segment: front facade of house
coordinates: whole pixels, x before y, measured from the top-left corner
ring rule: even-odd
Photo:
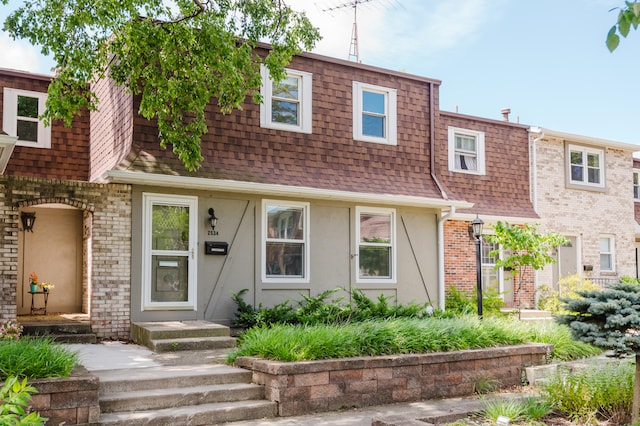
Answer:
[[[4,225],[0,231],[2,257],[2,300],[0,308],[0,320],[15,319],[17,315],[30,314],[32,298],[36,307],[43,307],[43,294],[29,294],[29,275],[35,272],[40,282],[50,281],[56,285],[49,296],[47,310],[51,312],[73,312],[90,314],[93,329],[102,337],[126,338],[129,332],[130,244],[131,201],[130,188],[126,185],[107,185],[88,182],[89,170],[89,114],[75,118],[71,128],[66,128],[57,122],[46,128],[38,118],[43,110],[50,77],[0,69],[0,83],[2,128],[11,135],[17,136],[0,181],[1,206]],[[35,214],[33,230],[27,231],[21,221],[23,213]]]
[[[265,104],[256,105],[248,101],[241,110],[224,117],[213,106],[207,111],[209,132],[202,140],[203,166],[197,173],[188,173],[170,152],[159,149],[155,124],[123,110],[135,111],[138,99],[126,100],[121,91],[103,80],[96,88],[101,98],[113,102],[92,115],[92,175],[106,182],[132,185],[131,321],[206,319],[227,324],[236,310],[230,294],[247,288],[246,301],[267,306],[341,287],[348,291],[337,295],[349,300],[348,290],[356,288],[373,298],[383,294],[404,303],[412,301],[438,303],[439,285],[438,219],[444,210],[468,208],[472,205],[459,198],[444,198],[431,172],[431,134],[435,129],[438,81],[311,55],[298,55],[288,67],[288,79],[276,87],[263,72]],[[123,122],[113,123],[114,115]]]
[[[484,220],[486,233],[497,220],[517,224],[543,221],[549,215],[535,195],[534,185],[541,185],[539,163],[531,163],[529,128],[519,124],[438,111],[439,81],[311,54],[300,54],[289,64],[287,80],[275,85],[263,69],[263,105],[247,100],[242,110],[222,116],[212,101],[206,112],[209,130],[200,144],[204,158],[200,171],[190,173],[170,151],[159,147],[156,124],[137,115],[139,99],[114,86],[111,80],[96,81],[94,88],[100,99],[100,109],[77,118],[69,129],[56,122],[47,131],[38,120],[50,78],[1,69],[3,123],[0,147],[6,138],[6,171],[0,179],[5,225],[1,239],[3,291],[0,320],[30,313],[31,293],[26,289],[30,272],[57,285],[49,297],[49,312],[83,312],[89,315],[94,331],[101,337],[129,339],[130,322],[202,319],[227,324],[235,317],[231,295],[247,288],[245,300],[253,305],[269,306],[338,288],[346,290],[335,295],[348,300],[355,287],[373,299],[382,294],[403,303],[415,301],[443,307],[445,288],[474,289],[476,281],[475,245],[467,230],[476,214]],[[493,268],[492,245],[482,244],[483,288],[497,290],[511,306],[534,307],[534,274],[525,275],[522,291],[518,294],[510,274]],[[607,151],[609,182],[618,182],[623,174],[611,170],[623,164],[627,151]],[[21,212],[35,213],[36,221],[32,233],[21,226]],[[565,222],[544,222],[552,231],[565,229]],[[621,238],[616,237],[616,254],[627,249]],[[617,264],[629,260],[616,255]]]
[[[538,274],[539,284],[556,287],[559,279],[576,273],[597,283],[616,281],[624,276],[636,276],[635,238],[636,230],[633,199],[631,195],[631,180],[633,164],[633,151],[637,149],[635,145],[565,133],[541,128],[531,128],[531,156],[534,186],[534,200],[536,211],[540,216],[541,230],[558,232],[569,240],[569,244],[559,248],[554,254],[557,263],[548,266]]]
[[[441,111],[436,145],[439,149],[437,160],[438,173],[451,197],[462,197],[475,205],[471,209],[453,212],[444,224],[445,258],[445,277],[447,289],[453,287],[461,291],[473,292],[476,288],[476,248],[474,240],[469,234],[470,223],[477,215],[484,223],[484,234],[491,234],[493,225],[500,221],[516,225],[536,221],[537,217],[530,199],[530,189],[528,155],[528,127],[505,120],[499,121]],[[534,276],[528,270],[521,281],[521,288],[519,292],[511,273],[495,267],[496,257],[505,255],[501,248],[483,239],[481,249],[482,287],[500,294],[508,307],[534,308]],[[500,252],[498,256],[489,255],[494,249]]]

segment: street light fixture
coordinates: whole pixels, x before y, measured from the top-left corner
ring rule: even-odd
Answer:
[[[475,219],[471,222],[472,234],[475,239],[476,245],[476,263],[477,275],[476,279],[477,289],[477,306],[478,316],[482,318],[483,314],[482,303],[482,281],[481,258],[481,252],[482,230],[484,222],[477,215]]]

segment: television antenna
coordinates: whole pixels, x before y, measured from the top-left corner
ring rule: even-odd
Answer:
[[[344,9],[349,7],[353,8],[354,14],[354,19],[352,29],[350,48],[348,59],[351,60],[355,60],[355,62],[360,63],[358,40],[357,17],[357,8],[359,4],[368,3],[374,0],[353,0],[340,4],[324,9],[323,8],[323,12],[329,12],[337,10]]]

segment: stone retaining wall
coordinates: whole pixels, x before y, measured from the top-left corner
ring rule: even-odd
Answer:
[[[99,400],[99,381],[97,377],[88,373],[83,367],[76,367],[69,377],[62,378],[40,379],[29,381],[29,384],[37,389],[38,393],[32,395],[31,411],[36,411],[43,417],[48,418],[47,425],[63,425],[96,424],[99,420],[100,413]]]
[[[266,360],[254,357],[241,357],[236,360],[236,365],[253,370],[253,381],[265,386],[266,398],[278,403],[278,416],[291,416],[323,411],[330,411],[345,408],[415,401],[443,397],[453,397],[473,394],[475,383],[489,379],[497,381],[502,388],[521,384],[525,367],[544,364],[553,345],[537,344],[513,346],[452,352],[371,357],[364,357],[298,362],[283,362]]]

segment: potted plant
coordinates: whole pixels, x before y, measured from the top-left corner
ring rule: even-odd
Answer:
[[[55,287],[53,283],[51,282],[44,282],[40,284],[40,286],[46,294],[49,290],[54,288]]]
[[[30,291],[30,292],[34,293],[38,291],[38,278],[36,273],[34,272],[32,272],[29,277]]]

